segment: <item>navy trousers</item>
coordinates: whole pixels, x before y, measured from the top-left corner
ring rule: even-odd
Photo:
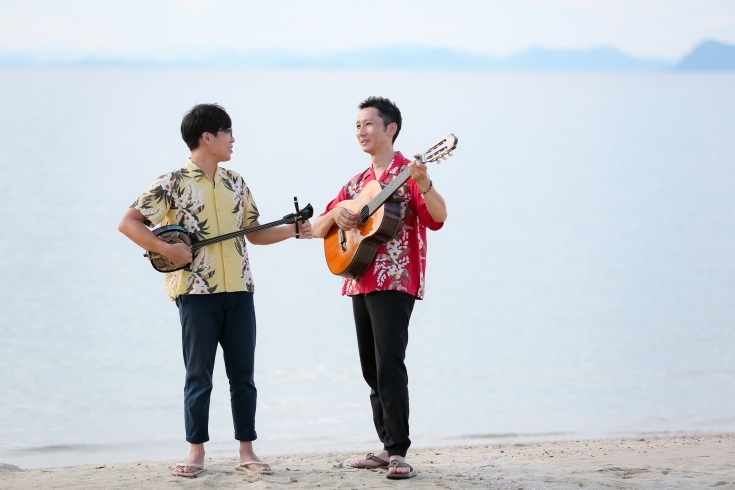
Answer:
[[[411,442],[409,438],[409,409],[408,376],[404,361],[408,340],[408,329],[410,317],[415,303],[415,297],[399,291],[379,291],[352,297],[360,361],[363,377],[371,389],[370,399],[372,408],[374,424],[379,438],[390,455],[405,456]]]
[[[254,382],[254,354],[256,342],[256,324],[252,292],[226,292],[205,295],[181,295],[176,299],[182,328],[182,346],[186,377],[184,392],[186,439],[189,443],[200,444],[209,441],[208,427],[210,399],[215,358],[218,342],[222,348],[226,372],[229,381],[231,405],[235,440],[252,441],[256,439],[255,418],[257,392]]]

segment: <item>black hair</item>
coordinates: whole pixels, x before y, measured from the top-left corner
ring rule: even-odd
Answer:
[[[203,133],[208,132],[216,135],[219,130],[231,128],[231,119],[223,107],[215,103],[216,104],[198,104],[193,107],[184,115],[181,125],[181,136],[191,151],[195,149],[199,146],[199,140]]]
[[[402,121],[401,113],[398,107],[389,99],[382,97],[370,96],[357,106],[360,110],[371,107],[376,108],[386,128],[391,123],[396,123],[397,127],[396,133],[394,135],[392,140],[394,143],[401,129]]]

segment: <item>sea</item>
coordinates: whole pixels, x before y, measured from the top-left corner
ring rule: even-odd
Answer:
[[[442,230],[429,233],[426,296],[414,308],[407,354],[413,446],[422,447],[734,432],[735,423],[735,72],[565,73],[162,69],[154,68],[0,68],[0,182],[2,206],[0,244],[0,462],[30,468],[183,458],[188,454],[183,417],[184,372],[177,307],[166,298],[163,281],[137,247],[116,230],[123,213],[157,176],[184,163],[189,153],[178,131],[182,115],[196,103],[217,102],[231,113],[235,140],[233,159],[222,165],[243,175],[259,207],[262,222],[274,221],[293,211],[293,197],[320,213],[348,179],[370,165],[353,133],[358,104],[369,95],[385,96],[398,103],[405,119],[395,147],[407,156],[422,152],[450,132],[460,140],[453,157],[428,167],[433,184],[446,200],[449,218]],[[372,424],[368,387],[361,377],[350,300],[340,295],[340,279],[328,272],[320,239],[248,247],[255,281],[258,330],[255,377],[258,393],[256,452],[261,456],[338,451],[368,452],[381,449]],[[207,456],[236,457],[228,388],[220,351],[216,362]]]

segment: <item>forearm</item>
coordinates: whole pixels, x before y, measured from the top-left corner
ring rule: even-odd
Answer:
[[[145,250],[163,254],[167,246],[167,244],[154,235],[145,225],[142,220],[144,219],[140,212],[131,207],[125,214],[118,225],[118,230],[135,243]]]
[[[267,245],[277,243],[295,237],[295,228],[293,224],[289,224],[267,229],[246,235],[249,242],[256,245]]]
[[[312,225],[313,235],[316,238],[324,238],[335,223],[335,219],[333,215],[332,210],[324,215],[316,218]]]
[[[427,209],[433,220],[439,222],[444,222],[447,218],[447,211],[445,201],[438,191],[432,186],[430,190],[423,196],[426,204]]]

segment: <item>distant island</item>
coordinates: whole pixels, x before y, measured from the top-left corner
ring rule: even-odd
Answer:
[[[725,44],[714,41],[705,41],[694,48],[694,50],[683,58],[677,66],[677,69],[684,70],[735,70],[735,46]]]
[[[40,51],[32,52],[0,52],[0,66],[133,67],[301,69],[371,69],[506,71],[574,71],[597,72],[694,70],[735,70],[735,46],[709,40],[698,45],[678,62],[659,59],[646,59],[634,57],[614,48],[604,47],[587,50],[556,50],[536,47],[507,57],[500,57],[467,51],[412,45],[359,49],[320,55],[308,55],[276,50],[264,50],[248,52],[223,52],[207,58],[159,58],[86,57],[78,58]]]

